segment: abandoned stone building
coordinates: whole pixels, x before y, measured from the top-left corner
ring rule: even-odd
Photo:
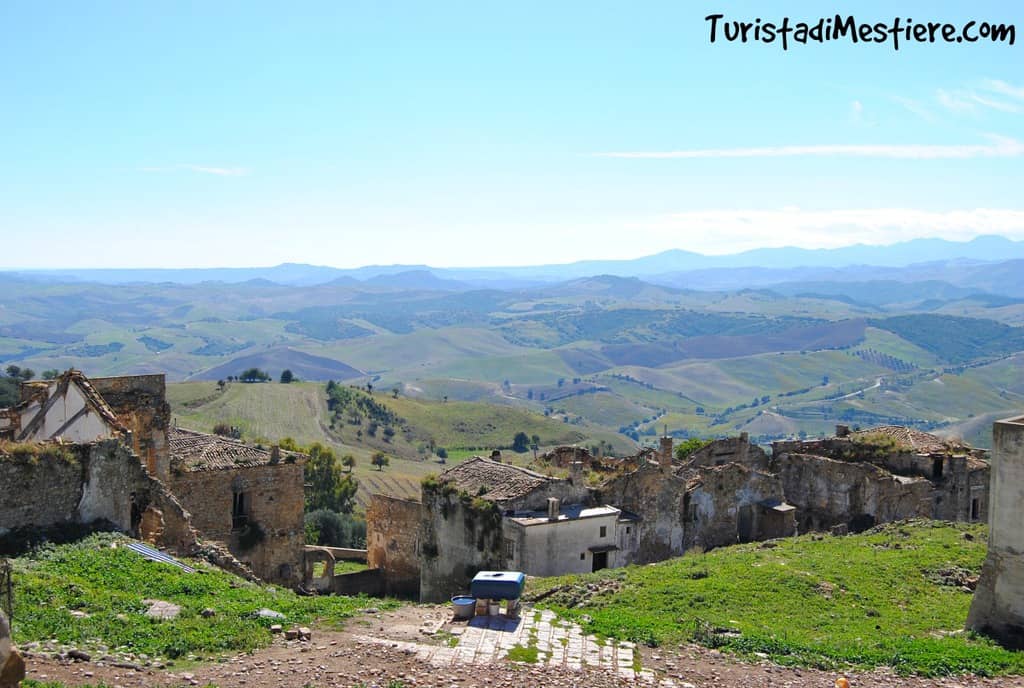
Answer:
[[[617,509],[591,510],[590,491],[581,480],[549,477],[526,469],[476,456],[442,473],[437,480],[423,485],[420,533],[420,598],[425,601],[436,601],[467,589],[472,576],[480,570],[499,570],[512,566],[531,575],[547,575],[556,571],[588,571],[615,563],[622,530],[630,526]]]
[[[1014,648],[1024,648],[1024,530],[1021,526],[1021,505],[1024,501],[1024,416],[997,421],[993,427],[991,490],[988,506],[989,537],[987,555],[968,615],[967,628],[983,632]]]
[[[40,442],[59,438],[72,443],[91,442],[103,439],[120,438],[128,442],[153,475],[164,480],[167,476],[167,433],[170,417],[170,407],[165,398],[165,381],[163,375],[150,375],[87,379],[80,371],[70,370],[50,381],[35,381],[22,384],[20,403],[12,408],[0,410],[0,436],[15,441]]]
[[[207,538],[223,543],[262,579],[293,585],[300,581],[305,541],[303,515],[304,509],[303,474],[306,457],[301,454],[251,446],[240,441],[180,428],[172,428],[169,434],[170,472],[169,487],[191,514],[193,525]]]
[[[399,540],[394,532],[412,532],[417,507],[407,504],[400,519],[390,516],[386,531],[369,519],[367,538],[380,544],[378,562],[396,562],[408,579],[419,561],[422,600],[437,600],[462,591],[476,570],[512,568],[534,575],[553,575],[663,560],[692,550],[784,537],[814,530],[858,531],[880,523],[915,517],[970,521],[986,519],[989,468],[982,451],[906,428],[888,426],[852,433],[840,427],[836,437],[824,440],[776,442],[771,455],[742,436],[714,441],[680,462],[673,457],[671,438],[663,438],[657,449],[641,451],[632,460],[605,465],[582,450],[565,446],[547,454],[554,468],[569,469],[568,478],[558,478],[478,457],[450,469],[424,487],[417,541]],[[584,476],[588,466],[599,477],[599,485],[590,489]]]
[[[6,485],[22,485],[25,491],[4,489],[0,494],[0,530],[104,520],[123,530],[182,553],[191,553],[199,539],[225,551],[215,557],[246,573],[250,569],[232,558],[244,560],[260,578],[289,585],[300,582],[302,572],[304,456],[262,449],[214,436],[170,427],[170,408],[166,400],[163,374],[90,379],[72,369],[52,380],[23,384],[20,404],[0,411],[0,438],[19,443],[16,452],[43,457],[38,461],[20,460],[15,455],[2,463]]]
[[[822,440],[774,442],[770,470],[781,478],[788,502],[796,506],[799,529],[804,532],[844,525],[854,532],[882,523],[909,518],[930,518],[954,521],[987,521],[990,468],[983,451],[960,444],[946,442],[931,434],[899,426],[884,426],[854,433],[839,425],[835,437]]]

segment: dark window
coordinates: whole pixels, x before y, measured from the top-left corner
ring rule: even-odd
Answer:
[[[980,500],[977,498],[973,498],[971,501],[971,520],[978,520],[980,513]]]
[[[580,555],[580,559],[583,560],[585,559],[585,553],[581,553]]]
[[[601,526],[600,529],[600,537],[602,538],[606,537],[607,533],[607,527],[605,526]]]
[[[243,492],[235,492],[233,495],[232,518],[232,528],[239,529],[247,525],[249,512],[249,499],[247,494]]]
[[[627,526],[626,529],[626,535],[631,534],[631,527]]]
[[[939,458],[933,459],[933,478],[941,478],[943,475],[943,459]]]

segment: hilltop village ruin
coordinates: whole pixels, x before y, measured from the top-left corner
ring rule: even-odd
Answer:
[[[304,455],[172,426],[163,375],[92,378],[72,369],[53,380],[23,384],[20,404],[0,411],[0,485],[0,537],[15,537],[23,531],[100,523],[181,555],[202,557],[241,575],[317,592],[388,594],[437,602],[464,591],[479,570],[510,569],[537,576],[587,572],[661,560],[731,544],[774,539],[813,531],[860,532],[878,524],[912,518],[993,522],[989,556],[971,615],[971,626],[1014,634],[1024,625],[1020,530],[1014,523],[1024,461],[1024,418],[997,423],[994,491],[990,498],[990,464],[984,451],[896,425],[855,432],[841,425],[829,439],[774,442],[770,454],[745,436],[716,440],[688,456],[675,456],[672,437],[662,437],[659,446],[626,458],[596,457],[583,448],[559,447],[536,459],[533,470],[502,461],[500,453],[468,459],[423,482],[420,500],[373,494],[367,513],[367,571],[335,576],[334,561],[353,552],[304,545]],[[314,578],[315,563],[324,562],[323,572]]]
[[[87,379],[81,372],[71,369],[55,379],[22,384],[20,404],[0,411],[0,440],[7,440],[7,456],[0,458],[0,483],[6,487],[0,494],[0,536],[17,537],[18,532],[101,523],[181,555],[202,557],[245,577],[294,586],[301,582],[303,570],[303,467],[307,457],[273,447],[264,449],[214,435],[171,427],[163,374]]]
[[[911,518],[985,522],[988,512],[989,466],[981,450],[946,442],[926,433],[892,425],[855,433],[840,425],[836,437],[825,440],[776,442],[770,455],[743,436],[715,441],[684,459],[674,456],[672,438],[662,438],[659,451],[649,450],[624,459],[597,459],[584,449],[561,448],[541,458],[553,469],[547,474],[484,457],[470,459],[423,483],[422,500],[396,510],[393,499],[375,495],[370,514],[387,512],[388,519],[371,518],[368,523],[370,561],[385,577],[400,576],[406,585],[418,562],[421,599],[438,601],[462,590],[477,570],[509,568],[540,576],[587,572],[639,563],[648,563],[731,544],[779,538],[812,531],[859,532],[882,523]],[[410,541],[409,532],[419,533],[417,542]]]

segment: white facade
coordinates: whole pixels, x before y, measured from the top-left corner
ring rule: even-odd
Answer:
[[[504,517],[503,526],[506,565],[509,569],[522,571],[532,576],[546,576],[589,572],[603,568],[615,568],[627,564],[638,542],[637,523],[632,519],[624,516],[621,510],[611,506],[587,507],[574,505],[557,509],[557,517],[552,519],[547,512],[526,512]]]
[[[55,380],[46,387],[46,399],[35,398],[24,404],[9,410],[20,417],[17,422],[14,439],[33,442],[50,440],[59,437],[70,443],[86,443],[119,437],[119,430],[106,419],[81,389],[73,381],[62,390],[60,385]],[[47,407],[43,418],[26,436],[21,436],[22,431],[30,427],[45,405]],[[0,432],[10,427],[15,419],[3,416],[0,420]]]

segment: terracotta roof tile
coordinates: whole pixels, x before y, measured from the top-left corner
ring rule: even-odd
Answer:
[[[522,497],[555,479],[514,465],[497,462],[481,457],[474,457],[443,472],[439,477],[443,481],[452,483],[458,489],[474,496],[479,495],[486,499],[498,502]]]
[[[175,427],[170,430],[169,439],[171,463],[173,467],[187,472],[231,469],[267,465],[274,463],[271,450],[258,448],[239,441],[215,435]],[[281,457],[305,457],[300,454],[281,451]]]

